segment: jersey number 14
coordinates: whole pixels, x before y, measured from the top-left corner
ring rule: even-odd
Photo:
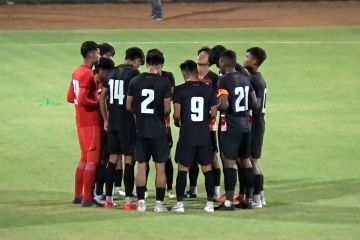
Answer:
[[[118,80],[110,79],[108,83],[110,88],[110,96],[109,103],[112,104],[114,103],[114,99],[117,99],[119,105],[123,105],[125,96],[124,93],[124,81],[122,80]]]

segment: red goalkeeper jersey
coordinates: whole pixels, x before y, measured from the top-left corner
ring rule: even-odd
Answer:
[[[95,125],[101,125],[100,111],[98,97],[98,90],[96,81],[94,79],[93,71],[89,67],[85,65],[80,65],[74,72],[72,76],[72,80],[69,87],[68,94],[67,98],[68,102],[75,104],[76,116],[76,124],[78,128]]]

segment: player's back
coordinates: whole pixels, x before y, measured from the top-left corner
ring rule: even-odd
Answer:
[[[192,145],[206,145],[210,144],[210,132],[209,127],[210,117],[210,111],[212,106],[216,105],[216,96],[211,85],[209,85],[200,81],[188,81],[181,85],[175,87],[174,94],[174,102],[181,105],[181,121],[180,136],[181,140],[186,141]]]
[[[68,96],[71,96],[71,102],[75,103],[76,115],[76,122],[78,127],[82,127],[101,124],[100,116],[100,112],[99,105],[89,104],[80,100],[84,99],[88,99],[95,102],[98,100],[97,87],[94,77],[92,69],[85,65],[81,65],[72,73],[72,79],[69,90]],[[80,92],[80,88],[87,88],[87,96],[79,96]]]
[[[109,130],[131,130],[135,123],[133,116],[126,108],[127,94],[130,82],[135,76],[139,75],[139,71],[135,69],[130,65],[123,64],[116,67],[109,73],[106,81],[105,86],[108,90],[108,94],[107,103],[109,115],[108,119],[109,125]]]
[[[250,76],[251,83],[253,87],[256,94],[257,98],[260,98],[261,101],[260,106],[258,109],[253,110],[253,117],[256,119],[262,118],[265,114],[266,110],[266,105],[267,87],[266,82],[262,76],[260,72],[254,72],[256,73],[251,73]]]
[[[136,124],[137,134],[141,137],[149,138],[156,137],[162,135],[166,133],[164,106],[164,98],[171,98],[171,86],[169,80],[165,77],[158,74],[147,73],[143,73],[138,76],[132,79],[129,88],[128,94],[134,98],[135,105],[136,119]]]
[[[236,130],[249,131],[250,127],[248,117],[250,94],[253,90],[249,78],[242,74],[238,72],[232,72],[224,75],[219,79],[218,87],[220,91],[222,90],[226,91],[228,96],[229,106],[226,112],[226,117],[228,124],[228,130]]]

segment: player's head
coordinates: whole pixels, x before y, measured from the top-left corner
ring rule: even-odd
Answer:
[[[223,45],[217,45],[213,47],[212,50],[213,57],[212,58],[212,63],[210,64],[216,64],[217,67],[220,68],[219,61],[221,54],[227,50]]]
[[[212,62],[212,50],[208,47],[202,47],[202,48],[198,50],[198,55],[197,60],[198,70],[201,74],[201,72],[206,72],[208,71],[210,66]]]
[[[86,41],[82,43],[80,51],[84,59],[92,64],[97,64],[100,58],[100,51],[96,42],[92,41]]]
[[[267,56],[265,50],[259,47],[255,47],[247,49],[246,54],[243,66],[249,70],[256,70],[265,60]]]
[[[105,80],[108,73],[110,71],[114,68],[114,63],[111,59],[103,57],[101,57],[98,64],[95,67],[94,73],[95,72],[97,76],[96,80],[101,82]]]
[[[115,54],[115,50],[113,46],[107,43],[101,43],[103,44],[99,44],[100,56],[105,58],[109,58],[113,60],[113,58]]]
[[[144,53],[143,53],[142,49],[141,49],[137,47],[131,47],[126,50],[125,57],[125,61],[131,64],[134,68],[138,69],[141,65],[144,65],[145,59]]]
[[[237,59],[236,54],[234,51],[230,50],[225,50],[220,56],[219,63],[220,67],[220,71],[223,73],[227,72],[226,71],[226,69],[235,69],[235,67],[237,63]]]
[[[187,60],[181,64],[180,67],[181,71],[185,81],[189,80],[193,80],[198,78],[198,71],[196,62],[195,62],[192,60]]]
[[[148,51],[146,55],[146,63],[148,67],[154,67],[159,69],[160,70],[161,70],[163,66],[165,59],[164,61],[164,56],[162,52],[158,49],[152,49]]]

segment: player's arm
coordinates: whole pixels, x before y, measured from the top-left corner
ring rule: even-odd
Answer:
[[[108,117],[106,104],[106,100],[108,93],[108,89],[104,87],[103,87],[101,91],[100,98],[100,108],[103,120],[104,120],[104,129],[107,130],[108,121]]]
[[[211,119],[216,119],[217,113],[218,104],[217,99],[216,93],[214,91],[210,91],[212,92],[211,97],[211,110],[210,108]]]
[[[229,106],[229,103],[228,98],[229,94],[227,90],[223,88],[220,88],[218,91],[218,102],[219,100],[218,110],[221,112],[226,112]]]
[[[168,80],[167,83],[165,87],[164,102],[164,112],[165,116],[168,116],[171,112],[171,99],[173,94],[172,93],[172,87]]]
[[[259,97],[258,99],[255,92],[251,87],[250,92],[250,96],[252,104],[253,109],[259,109],[261,104],[261,100]]]
[[[74,103],[75,95],[74,88],[72,83],[71,81],[68,91],[67,98],[67,102],[72,103]]]
[[[130,112],[134,114],[135,114],[134,100],[133,96],[127,96],[127,98],[126,109]]]
[[[181,108],[181,104],[174,102],[174,110],[173,117],[175,126],[180,127],[180,116]]]
[[[99,104],[97,99],[95,100],[91,99],[88,97],[90,90],[91,84],[94,84],[93,76],[90,74],[86,75],[88,76],[84,76],[84,80],[80,82],[78,98],[77,99],[77,105],[91,108],[94,107],[94,108],[98,107],[98,103]]]

